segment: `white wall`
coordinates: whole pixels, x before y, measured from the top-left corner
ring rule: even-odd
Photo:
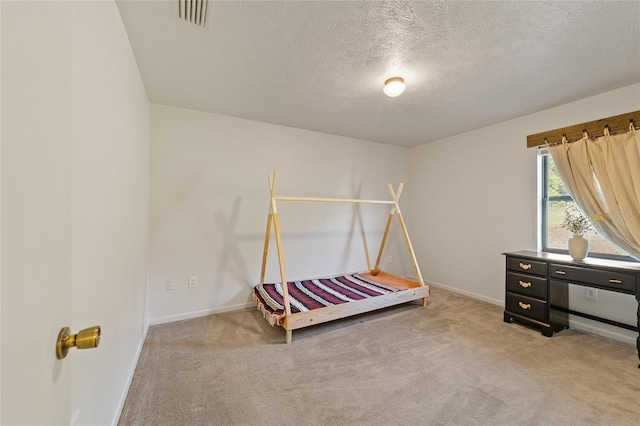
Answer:
[[[145,311],[148,229],[149,175],[149,103],[115,2],[93,2],[2,2],[2,79],[2,277],[2,424],[81,424],[116,424],[146,334]],[[73,348],[64,360],[57,360],[54,352],[56,336],[61,327],[69,325],[73,333],[92,325],[102,326],[102,338],[98,349],[80,351]]]
[[[267,176],[275,169],[279,170],[278,194],[327,197],[353,197],[390,199],[387,183],[397,184],[407,179],[408,151],[403,148],[172,107],[151,104],[151,166],[150,299],[150,322],[159,323],[248,306],[252,287],[259,282],[269,197]],[[374,261],[389,209],[383,205],[363,205],[359,211],[352,205],[301,204],[280,202],[279,209],[283,238],[283,249],[288,280],[367,269],[360,223],[365,230],[370,254]],[[393,236],[386,254],[393,256],[393,263],[382,265],[385,269],[402,273],[413,273],[397,226],[394,222]],[[266,281],[279,281],[275,244],[271,243]],[[188,276],[197,276],[199,283],[197,289],[187,289]],[[166,291],[166,280],[174,282],[175,290]],[[408,185],[404,197],[413,190]]]
[[[403,181],[407,184],[401,204],[425,281],[499,305],[504,305],[504,251],[537,250],[537,150],[526,148],[526,135],[635,110],[640,107],[640,85],[635,85],[407,150],[374,143],[154,104],[151,115],[151,154],[150,323],[160,323],[249,306],[250,289],[258,282],[268,202],[267,173],[280,169],[279,194],[379,198],[387,197],[386,183]],[[279,204],[284,237],[283,246],[288,280],[359,269],[366,265],[358,226],[353,227],[354,218],[362,217],[367,231],[370,256],[374,258],[385,213],[368,210],[358,217],[350,208]],[[634,325],[637,305],[633,297],[601,291],[597,302],[585,300],[578,289],[572,292],[572,307]],[[635,333],[572,316],[572,326],[634,344]],[[414,275],[397,232],[386,254],[393,254],[394,264],[383,266],[395,273]],[[279,280],[275,248],[271,243],[266,281]],[[189,275],[198,275],[199,288],[189,290],[187,284]],[[166,291],[166,281],[172,281],[176,290]]]
[[[71,78],[72,86],[71,111],[72,115],[71,178],[71,262],[72,296],[71,324],[80,328],[95,325],[102,326],[103,337],[99,349],[73,354],[71,405],[72,416],[76,416],[75,424],[113,424],[117,422],[145,335],[147,316],[145,312],[149,208],[149,122],[150,106],[130,44],[115,2],[76,2],[73,9]]]
[[[410,149],[411,187],[416,189],[410,194],[409,207],[405,213],[408,223],[413,230],[416,252],[426,280],[435,285],[444,287],[500,305],[504,304],[504,257],[500,254],[508,251],[537,249],[537,149],[525,148],[527,135],[640,109],[640,83],[631,86],[420,146]],[[585,301],[581,294],[571,296],[572,307],[605,313],[630,324],[635,324],[637,304],[632,296],[624,296],[601,291],[597,302]],[[633,343],[637,334],[579,318],[575,326]]]

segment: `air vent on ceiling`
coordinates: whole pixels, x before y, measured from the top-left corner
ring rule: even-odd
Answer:
[[[206,22],[208,3],[209,0],[178,0],[179,6],[179,17],[184,20],[199,26],[205,26]]]

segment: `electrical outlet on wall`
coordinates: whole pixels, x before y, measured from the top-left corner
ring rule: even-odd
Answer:
[[[389,255],[387,261],[388,264],[391,264],[392,262],[392,257],[393,256]]]
[[[167,291],[171,291],[175,289],[174,283],[170,280],[166,280],[166,289]]]
[[[586,287],[588,288],[585,288],[585,296],[587,299],[594,300],[598,300],[598,297],[597,290],[598,289]]]
[[[188,284],[188,288],[193,289],[191,288],[196,288],[198,285],[197,276],[189,276]]]

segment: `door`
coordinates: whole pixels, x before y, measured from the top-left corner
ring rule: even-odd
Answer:
[[[70,274],[70,241],[71,75],[71,33],[69,5],[58,2],[4,2],[0,2],[1,83],[1,177],[0,181],[1,277],[1,424],[70,424],[70,361],[55,358],[55,341],[60,328],[69,324],[71,287]]]

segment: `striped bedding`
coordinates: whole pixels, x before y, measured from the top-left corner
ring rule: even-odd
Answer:
[[[368,274],[354,273],[345,275],[298,281],[288,282],[289,300],[292,314],[319,308],[336,305],[362,299],[398,292],[402,288],[396,288],[376,281]],[[268,283],[255,286],[252,298],[258,308],[271,325],[281,325],[285,315],[284,311],[282,283]]]

